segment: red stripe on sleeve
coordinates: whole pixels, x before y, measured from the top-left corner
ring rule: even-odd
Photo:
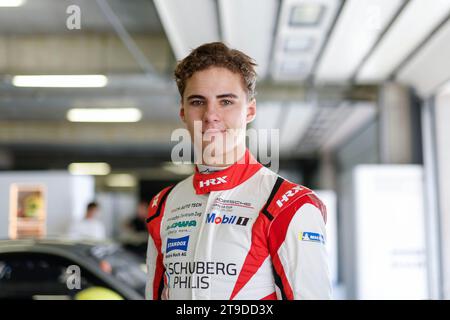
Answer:
[[[158,251],[158,255],[156,261],[156,265],[154,277],[153,282],[153,299],[156,300],[160,299],[160,286],[164,276],[165,269],[163,263],[161,234],[160,233],[162,218],[164,214],[165,206],[165,202],[166,197],[164,197],[171,188],[172,187],[168,187],[164,189],[153,198],[149,205],[148,214],[148,219],[151,219],[147,224],[148,231],[153,240]]]
[[[252,234],[251,247],[248,253],[240,272],[230,297],[230,300],[234,299],[235,297],[245,285],[249,282],[252,277],[259,269],[265,260],[269,255],[266,236],[266,231],[268,227],[269,221],[260,213],[252,228]]]
[[[161,253],[159,251],[157,259],[156,264],[155,274],[153,282],[153,300],[161,300],[160,292],[160,288],[161,282],[164,276],[165,269],[163,263],[163,257]]]
[[[273,266],[277,275],[281,278],[282,288],[280,288],[284,293],[285,295],[288,300],[293,300],[294,296],[292,288],[288,280],[278,254],[276,253],[272,255],[272,260]]]
[[[308,203],[316,206],[317,204],[307,195],[295,199],[289,206],[288,206],[279,212],[274,219],[269,227],[268,242],[269,250],[271,255],[274,268],[281,280],[282,288],[279,288],[284,291],[284,293],[287,299],[294,299],[292,288],[287,278],[286,274],[279,256],[278,251],[283,242],[285,241],[288,228],[292,219],[297,212],[304,204]]]

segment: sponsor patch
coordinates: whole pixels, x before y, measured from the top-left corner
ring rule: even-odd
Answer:
[[[319,233],[307,232],[300,232],[299,236],[299,240],[304,241],[311,242],[315,242],[325,244],[325,241],[323,235]]]
[[[246,226],[250,218],[243,217],[232,215],[230,215],[216,216],[216,213],[210,213],[212,214],[207,214],[206,221],[207,224],[232,224],[237,225]]]
[[[189,237],[190,236],[184,236],[186,237],[176,238],[168,238],[167,240],[166,253],[176,250],[178,250],[186,252],[188,247]]]
[[[189,220],[187,221],[181,221],[175,222],[167,226],[166,230],[168,230],[178,228],[183,228],[194,227],[197,225],[195,220]]]

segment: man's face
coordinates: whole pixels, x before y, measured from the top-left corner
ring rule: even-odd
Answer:
[[[185,122],[188,129],[194,142],[200,141],[204,156],[206,150],[212,150],[214,157],[220,157],[232,153],[236,154],[238,148],[245,148],[245,133],[246,125],[254,119],[256,112],[256,104],[255,99],[249,102],[243,84],[242,76],[225,68],[217,67],[212,67],[204,70],[196,72],[187,81],[181,106],[180,115],[181,119]],[[200,147],[198,142],[196,148]],[[238,160],[234,158],[234,162]]]

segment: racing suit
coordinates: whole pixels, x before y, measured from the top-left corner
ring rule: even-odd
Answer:
[[[311,190],[282,178],[256,161],[247,149],[243,160],[221,171],[203,174],[197,170],[193,175],[173,186],[163,189],[150,201],[147,225],[150,234],[147,253],[148,274],[146,292],[146,299],[160,299],[164,288],[168,294],[168,299],[218,299],[222,300],[243,299],[251,300],[268,299],[330,299],[331,287],[325,243],[326,239],[326,208]]]

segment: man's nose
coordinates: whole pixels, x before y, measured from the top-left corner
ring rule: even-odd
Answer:
[[[220,120],[219,110],[218,109],[218,105],[214,103],[208,103],[206,107],[205,113],[204,113],[203,117],[203,121],[207,123],[214,122],[216,122]]]

